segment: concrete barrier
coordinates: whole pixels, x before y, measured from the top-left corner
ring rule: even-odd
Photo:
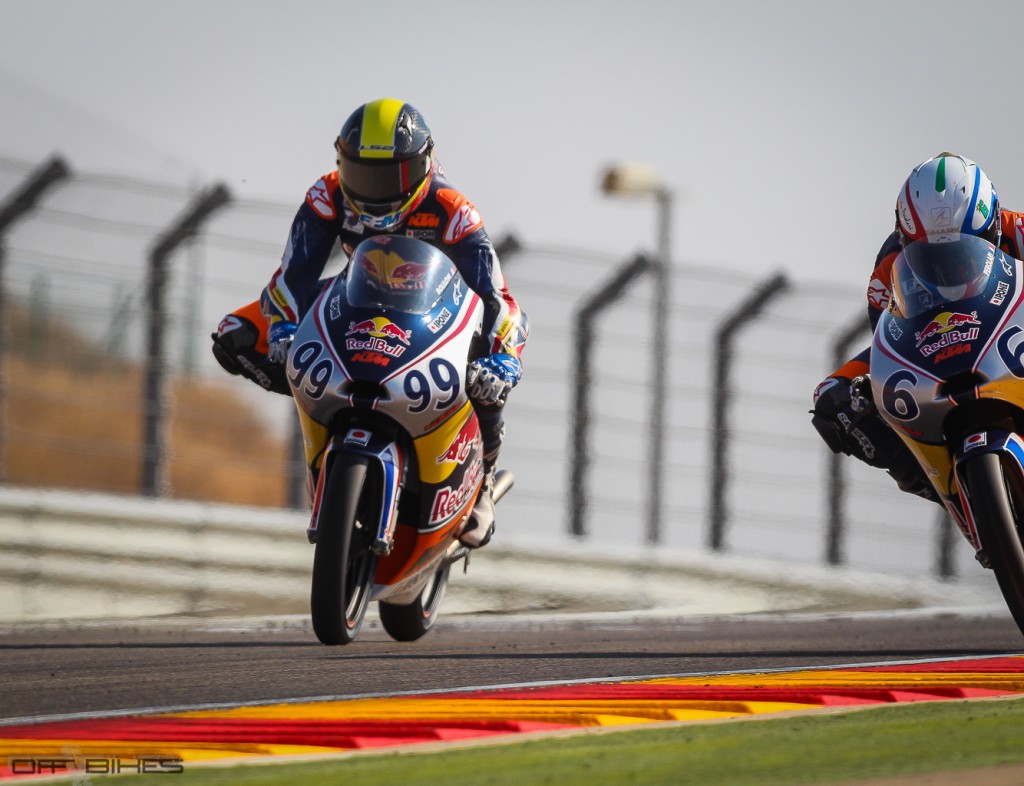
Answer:
[[[176,616],[306,615],[313,550],[306,540],[307,515],[298,512],[63,491],[0,487],[0,623]],[[640,549],[613,553],[565,540],[544,544],[509,541],[501,528],[491,545],[473,555],[467,573],[456,564],[442,614],[496,613],[500,614],[663,611],[681,615],[798,611],[847,611],[933,606],[1000,606],[998,590],[982,591],[926,580],[912,582],[843,570]]]

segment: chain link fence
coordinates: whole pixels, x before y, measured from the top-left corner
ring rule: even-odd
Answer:
[[[143,390],[147,322],[146,261],[154,243],[202,188],[180,188],[134,178],[74,172],[3,236],[6,340],[0,347],[0,372],[4,377],[2,454],[7,483],[138,493],[141,484]],[[641,547],[645,541],[652,336],[664,330],[670,348],[660,549],[703,550],[708,542],[714,405],[714,340],[722,320],[773,272],[676,259],[671,266],[673,301],[667,314],[652,313],[652,282],[640,279],[594,321],[586,532],[589,540],[613,549]],[[224,373],[209,352],[209,336],[225,313],[256,298],[278,264],[297,204],[233,200],[170,256],[164,343],[169,388],[169,497],[285,506],[293,412],[291,401]],[[730,555],[820,563],[826,559],[830,455],[809,423],[810,393],[830,368],[830,346],[849,323],[863,315],[864,294],[857,288],[796,280],[733,338],[723,543]],[[506,406],[508,435],[501,463],[516,474],[516,489],[499,505],[499,535],[521,543],[568,541],[573,376],[578,346],[572,317],[579,301],[627,261],[595,250],[536,245],[521,237],[521,247],[502,259],[512,290],[531,319],[532,335],[524,356],[525,378]],[[936,574],[938,508],[900,493],[885,474],[846,460],[845,558],[849,565],[920,577]],[[38,163],[0,158],[0,202],[31,174]],[[966,581],[991,581],[973,562],[967,543],[957,543],[951,570]]]

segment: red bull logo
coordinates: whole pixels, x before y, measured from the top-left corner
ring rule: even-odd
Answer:
[[[445,452],[436,457],[436,463],[441,464],[451,462],[461,465],[468,459],[472,451],[480,442],[479,422],[475,418],[470,418],[457,435]]]
[[[430,266],[411,262],[396,265],[390,272],[390,283],[397,288],[413,288],[417,285],[422,288],[423,282],[430,270]]]
[[[376,317],[358,322],[351,322],[345,336],[349,337],[363,335],[370,336],[366,340],[355,338],[347,338],[345,347],[349,350],[362,350],[382,352],[393,357],[397,357],[404,353],[405,347],[410,345],[412,331],[403,329],[389,320],[385,317]],[[396,341],[406,346],[395,346],[389,342]]]
[[[459,486],[455,487],[446,486],[439,489],[436,493],[431,509],[430,525],[438,524],[448,521],[460,511],[468,502],[470,495],[474,492],[482,474],[482,462],[476,462],[469,465]]]
[[[345,336],[365,334],[378,338],[386,338],[400,341],[408,346],[410,342],[412,331],[403,329],[384,317],[375,317],[375,318],[358,322],[351,322]]]
[[[966,330],[960,329],[969,326],[978,326],[982,324],[975,311],[968,314],[957,312],[944,312],[936,316],[915,335],[917,348],[927,357],[946,347],[963,342],[970,341],[977,338],[979,334],[979,327],[971,327]],[[929,339],[938,336],[939,340],[931,343],[925,344]]]
[[[360,252],[357,256],[359,263],[377,280],[394,289],[420,289],[424,287],[424,283],[432,268],[432,264],[422,264],[408,261],[397,253],[383,249],[372,249]]]

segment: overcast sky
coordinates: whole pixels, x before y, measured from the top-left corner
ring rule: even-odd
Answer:
[[[192,183],[224,181],[237,196],[298,203],[308,186],[333,166],[332,142],[346,116],[362,102],[389,95],[412,102],[426,115],[450,178],[478,205],[493,235],[514,229],[526,242],[604,248],[624,255],[655,242],[654,207],[600,196],[597,182],[605,164],[629,160],[646,162],[678,193],[673,214],[673,257],[755,272],[785,268],[799,276],[854,284],[865,281],[878,246],[892,226],[895,193],[914,164],[946,148],[976,159],[994,180],[1005,207],[1024,209],[1024,162],[1019,152],[1023,111],[1018,85],[1024,4],[894,0],[749,2],[666,0],[571,2],[554,0],[389,2],[197,0],[0,0],[0,104],[3,108],[0,155],[36,160],[61,151],[80,171],[111,171]]]

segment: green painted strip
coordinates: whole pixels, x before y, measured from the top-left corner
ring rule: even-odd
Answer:
[[[936,192],[941,192],[945,190],[945,157],[940,157],[938,167],[936,173],[936,177],[935,188]]]

